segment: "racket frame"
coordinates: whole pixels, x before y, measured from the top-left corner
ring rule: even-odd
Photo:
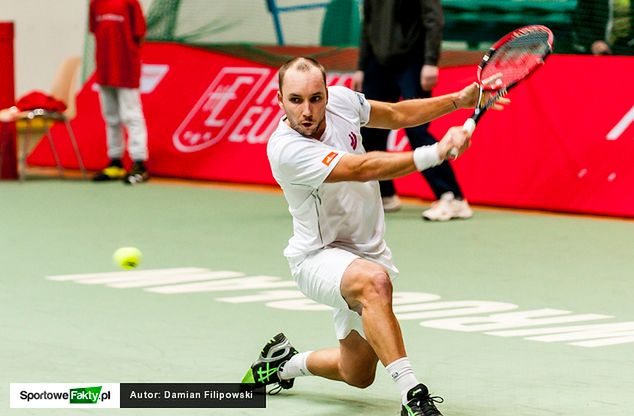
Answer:
[[[474,131],[477,123],[485,112],[495,104],[498,100],[506,95],[510,89],[516,86],[519,82],[528,78],[539,68],[544,64],[547,57],[552,53],[554,38],[552,31],[544,25],[531,25],[519,28],[507,34],[492,45],[482,58],[477,70],[477,82],[479,90],[475,108],[473,114],[467,119],[463,125],[463,129],[470,134]],[[499,51],[501,46],[513,39],[536,30],[537,30],[548,34],[548,48],[540,60],[539,64],[534,66],[526,75],[506,85],[484,85],[481,78],[483,70],[495,54]],[[489,92],[498,91],[484,103],[483,101],[485,91]],[[458,150],[454,148],[450,150],[450,154],[454,159],[458,154]]]
[[[477,76],[479,88],[479,93],[477,105],[471,117],[476,124],[485,111],[494,105],[498,100],[506,95],[510,89],[516,86],[519,82],[528,78],[539,68],[544,64],[547,57],[552,53],[554,37],[552,31],[544,25],[529,25],[517,29],[507,34],[492,45],[483,57],[477,69]],[[532,32],[537,30],[548,34],[548,41],[547,39],[548,48],[542,57],[539,64],[534,66],[525,76],[500,87],[495,85],[484,85],[482,82],[482,72],[494,55],[500,50],[501,46],[516,38],[524,35],[528,32]],[[498,91],[492,96],[483,105],[482,101],[485,91]]]

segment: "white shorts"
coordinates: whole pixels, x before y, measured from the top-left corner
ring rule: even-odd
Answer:
[[[361,336],[365,338],[360,315],[349,308],[341,293],[341,282],[344,272],[353,261],[359,258],[367,259],[383,266],[393,280],[398,274],[398,269],[393,265],[390,251],[387,247],[379,256],[373,257],[362,256],[337,247],[326,247],[296,263],[289,259],[289,263],[292,275],[302,293],[309,298],[333,308],[333,316],[336,335],[339,340],[346,338],[352,330],[356,330]]]

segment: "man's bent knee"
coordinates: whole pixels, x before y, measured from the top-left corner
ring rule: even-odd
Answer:
[[[367,301],[391,301],[392,295],[392,283],[388,274],[383,271],[374,271],[367,275],[367,276],[363,290],[363,297]]]
[[[368,303],[378,301],[382,303],[386,303],[391,302],[392,292],[392,285],[390,277],[383,267],[367,260],[356,259],[349,267],[346,271],[342,280],[341,289],[342,294],[351,309],[359,313]]]

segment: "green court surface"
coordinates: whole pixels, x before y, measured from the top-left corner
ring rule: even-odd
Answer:
[[[37,179],[19,183],[0,183],[0,415],[76,415],[80,414],[153,415],[397,415],[400,408],[399,393],[384,369],[379,366],[375,383],[365,391],[315,377],[298,378],[293,389],[267,399],[267,409],[185,409],[49,410],[8,408],[9,383],[238,382],[269,338],[282,330],[300,351],[336,346],[330,313],[296,294],[282,251],[291,232],[291,221],[282,194],[260,190],[154,182],[136,187],[69,180]],[[421,204],[407,204],[403,210],[387,217],[387,239],[402,275],[395,281],[396,305],[411,362],[419,378],[446,401],[439,407],[446,416],[630,416],[634,411],[634,252],[634,222],[628,220],[567,216],[476,208],[474,219],[440,224],[420,220]],[[144,252],[143,264],[134,272],[121,272],[111,261],[112,252],[120,246],[136,246]]]

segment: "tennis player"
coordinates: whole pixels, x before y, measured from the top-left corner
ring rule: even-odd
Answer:
[[[383,364],[401,392],[403,415],[441,416],[435,404],[440,398],[430,396],[428,388],[417,379],[406,353],[400,327],[392,309],[392,280],[399,274],[384,238],[385,225],[378,180],[396,178],[440,164],[454,147],[460,155],[469,145],[469,135],[460,127],[452,127],[438,143],[401,153],[365,152],[360,133],[361,126],[395,129],[420,125],[460,108],[474,107],[478,91],[477,85],[471,85],[455,93],[427,99],[415,99],[392,103],[366,100],[362,94],[340,86],[327,87],[325,69],[314,59],[300,57],[290,60],[280,68],[278,101],[285,114],[268,143],[267,152],[274,177],[283,190],[293,217],[294,232],[284,253],[288,260],[293,278],[305,296],[334,308],[334,326],[340,345],[336,348],[298,353],[283,334],[276,335],[263,349],[259,358],[249,369],[242,382],[258,387],[277,383],[277,390],[291,388],[296,377],[313,375],[340,381],[361,388],[369,387],[374,381],[378,360]]]

